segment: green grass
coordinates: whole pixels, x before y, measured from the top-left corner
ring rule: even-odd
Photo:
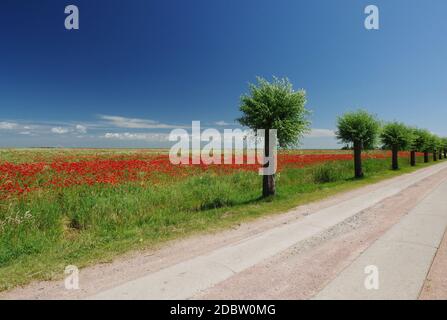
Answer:
[[[35,280],[46,280],[60,277],[65,267],[71,264],[83,267],[94,263],[108,261],[112,258],[129,250],[155,247],[169,240],[183,237],[200,232],[212,232],[264,215],[282,212],[302,204],[318,200],[337,193],[413,171],[431,164],[422,164],[420,158],[417,168],[411,168],[405,159],[401,159],[401,171],[390,171],[390,159],[370,159],[364,161],[365,178],[360,180],[352,179],[353,165],[350,161],[333,162],[301,169],[287,169],[277,175],[277,196],[269,199],[260,199],[261,189],[261,177],[251,172],[244,172],[223,176],[207,173],[176,182],[167,181],[148,187],[132,184],[109,187],[99,186],[80,186],[31,194],[22,200],[0,202],[0,291]]]

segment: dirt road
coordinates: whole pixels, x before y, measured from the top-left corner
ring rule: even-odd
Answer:
[[[412,298],[418,298],[421,289],[421,298],[437,298],[446,296],[445,287],[446,282],[441,271],[446,264],[445,244],[438,250],[447,220],[437,206],[429,207],[434,203],[440,202],[444,206],[442,194],[447,188],[447,163],[441,163],[434,166],[346,193],[341,194],[319,202],[299,207],[287,213],[269,217],[241,225],[229,231],[192,237],[185,240],[173,242],[156,250],[131,253],[111,263],[99,265],[82,270],[80,276],[80,289],[73,291],[66,290],[63,281],[41,282],[0,294],[2,299],[119,299],[171,299],[296,299],[325,298],[369,298],[358,295],[359,280],[351,280],[359,276],[355,265],[362,266],[363,261],[371,256],[376,257],[385,280],[388,274],[387,266],[392,264],[387,255],[397,242],[407,244],[414,239],[414,234],[420,235],[425,241],[430,240],[423,255],[416,254],[422,248],[416,247],[413,255],[403,256],[399,266],[404,265],[409,257],[422,256],[426,259],[417,263],[418,269],[408,269],[409,276],[413,273],[419,275],[410,288],[399,289],[402,281],[392,285],[383,284],[381,294],[387,299],[394,289],[406,292]],[[434,210],[437,216],[431,219]],[[418,223],[418,217],[425,223]],[[414,265],[416,261],[407,261]]]

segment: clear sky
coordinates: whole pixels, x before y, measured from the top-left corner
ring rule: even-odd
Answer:
[[[447,135],[446,121],[447,117],[447,0],[133,0],[1,0],[0,7],[0,146],[133,147],[153,147],[166,145],[166,134],[173,128],[190,126],[192,120],[200,120],[204,127],[231,128],[239,114],[238,108],[240,95],[247,91],[247,82],[254,82],[257,75],[269,78],[273,75],[289,78],[296,88],[306,89],[308,96],[308,108],[312,110],[312,133],[303,140],[303,147],[336,147],[333,132],[337,116],[348,110],[364,108],[376,114],[383,120],[397,120],[427,128],[440,135]],[[364,8],[369,4],[378,5],[380,12],[380,30],[369,31],[364,28]],[[80,30],[67,31],[64,26],[65,5],[76,4],[80,11]]]

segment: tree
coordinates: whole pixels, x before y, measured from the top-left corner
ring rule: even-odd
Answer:
[[[310,122],[308,119],[309,111],[305,108],[306,102],[306,94],[304,90],[295,91],[292,85],[286,77],[281,79],[274,77],[272,83],[262,78],[258,77],[257,84],[249,84],[249,93],[241,97],[240,111],[244,114],[237,121],[242,125],[250,128],[256,132],[261,129],[264,129],[266,133],[264,141],[264,156],[266,160],[272,151],[269,147],[269,137],[268,130],[277,129],[277,139],[280,147],[285,148],[297,145],[301,137],[309,130]],[[263,197],[267,197],[275,194],[275,175],[263,175]],[[269,167],[268,162],[263,167]]]
[[[436,161],[437,161],[436,153],[432,151],[436,148],[436,140],[434,136],[434,135],[429,132],[428,135],[426,147],[424,151],[424,158],[426,155],[428,159],[429,155],[429,153],[433,152],[433,160]],[[427,160],[426,162],[428,162]]]
[[[443,147],[444,147],[443,143],[442,138],[439,137],[438,140],[439,141],[438,148],[438,156],[439,160],[442,160],[443,158]]]
[[[443,145],[443,149],[442,147],[444,159],[447,159],[447,137],[443,137],[442,139]]]
[[[437,136],[435,136],[436,138],[436,149],[435,149],[439,160],[442,160],[442,156],[443,146],[443,141],[441,137]]]
[[[436,161],[438,160],[438,151],[440,143],[440,141],[439,137],[434,134],[432,134],[431,149],[433,153],[433,160]]]
[[[339,140],[344,143],[352,143],[354,150],[354,157],[355,177],[359,178],[363,177],[362,161],[361,154],[363,149],[370,149],[374,148],[380,129],[380,123],[375,116],[370,114],[366,111],[362,110],[357,110],[359,111],[345,113],[343,116],[338,117],[337,124],[338,129],[336,135]]]
[[[414,128],[413,130],[412,128],[414,138],[412,144],[411,148],[412,156],[411,155],[412,161],[412,165],[415,165],[416,161],[416,157],[415,153],[418,152],[424,152],[424,162],[429,162],[429,156],[428,151],[430,148],[430,143],[431,135],[429,131],[424,129]]]
[[[405,124],[397,122],[392,122],[386,124],[383,128],[380,135],[381,140],[386,149],[392,149],[392,170],[399,170],[398,159],[398,155],[399,151],[406,150],[410,148],[412,141],[412,135],[411,131]]]
[[[438,156],[441,161],[444,157],[445,147],[445,138],[441,137],[438,137]]]
[[[429,132],[429,137],[428,139],[426,149],[425,151],[428,155],[431,151],[433,157],[433,161],[437,161],[437,155],[436,151],[437,145],[437,137],[434,135],[430,133]]]

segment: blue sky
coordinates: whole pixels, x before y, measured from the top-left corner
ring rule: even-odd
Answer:
[[[336,147],[333,133],[337,116],[348,110],[366,108],[384,120],[397,120],[427,128],[440,135],[446,135],[447,102],[447,22],[445,15],[447,4],[445,0],[193,0],[115,0],[51,1],[1,0],[0,9],[0,146],[133,147],[156,147],[166,145],[166,134],[173,128],[190,126],[192,120],[201,120],[203,127],[231,128],[239,114],[239,99],[256,77],[287,76],[297,89],[304,88],[308,95],[308,108],[312,110],[312,133],[303,140],[303,147]],[[364,28],[364,8],[370,3],[380,8],[380,30],[370,32]],[[64,7],[70,4],[78,5],[80,12],[80,30],[68,31],[64,29]]]

